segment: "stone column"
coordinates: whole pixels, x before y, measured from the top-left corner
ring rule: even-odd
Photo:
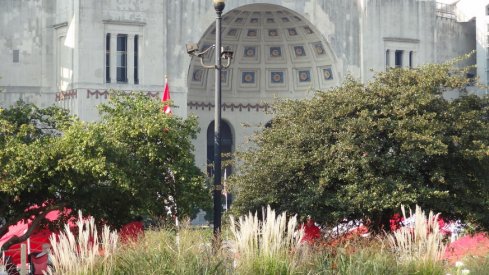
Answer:
[[[116,71],[117,65],[117,34],[115,33],[111,33],[110,40],[110,77],[111,83],[117,83],[117,75]]]
[[[391,68],[395,68],[396,66],[396,60],[395,56],[396,50],[394,49],[390,49],[390,66]]]
[[[409,55],[410,51],[406,50],[403,50],[402,55],[402,67],[407,68],[409,68]]]
[[[139,34],[138,37],[138,77],[139,83],[140,85],[145,82],[143,80],[144,77],[143,72],[144,72],[143,68],[144,70],[143,64],[144,66],[143,57],[143,36]]]
[[[128,34],[127,39],[127,72],[128,84],[134,84],[134,34]]]
[[[410,55],[411,61],[412,68],[415,68],[416,66],[416,53],[415,51],[410,51],[408,54],[409,57]]]

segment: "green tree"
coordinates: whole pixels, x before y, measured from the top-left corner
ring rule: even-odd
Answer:
[[[468,83],[464,71],[454,69],[451,64],[425,66],[416,70],[395,69],[379,74],[369,84],[361,84],[349,78],[342,86],[326,92],[318,92],[312,99],[298,101],[288,100],[276,105],[272,126],[256,134],[254,148],[241,154],[239,173],[233,180],[233,187],[238,195],[233,207],[239,212],[255,211],[268,204],[279,211],[285,210],[301,214],[310,214],[324,222],[337,222],[344,218],[369,218],[378,229],[401,204],[418,204],[424,208],[442,212],[446,216],[457,216],[477,221],[480,225],[489,226],[488,196],[489,186],[489,127],[488,98],[464,95],[454,100],[447,100],[442,95],[444,91],[455,90],[463,94]]]
[[[19,221],[34,217],[31,228],[21,238],[15,238],[4,244],[3,249],[14,243],[25,240],[37,227],[45,225],[44,216],[51,210],[63,208],[62,204],[51,204],[57,195],[51,185],[56,179],[52,175],[50,181],[40,182],[47,173],[54,173],[53,165],[54,161],[53,156],[55,150],[53,146],[55,140],[61,136],[60,130],[70,126],[74,121],[65,110],[52,107],[44,109],[40,109],[33,105],[21,101],[7,109],[0,108],[0,216],[3,222],[0,228],[0,237],[8,231],[8,226],[15,224]],[[38,173],[38,177],[32,175]]]
[[[45,224],[44,216],[51,209],[69,208],[75,210],[80,210],[114,226],[118,227],[138,215],[165,215],[166,200],[171,196],[177,204],[179,216],[190,216],[201,204],[210,203],[209,191],[205,187],[203,173],[195,166],[191,140],[198,131],[196,119],[192,117],[187,119],[167,115],[160,111],[163,106],[160,102],[138,94],[126,95],[113,94],[109,103],[101,106],[101,118],[99,122],[87,123],[69,117],[65,111],[57,108],[39,109],[32,105],[22,103],[0,112],[0,196],[1,200],[0,215],[7,221],[0,229],[0,236],[4,235],[8,226],[20,220],[34,217],[32,229],[19,238],[15,238],[6,243],[3,248],[26,239],[35,228]]]

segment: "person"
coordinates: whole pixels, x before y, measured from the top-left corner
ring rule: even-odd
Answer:
[[[14,264],[11,256],[6,256],[4,261],[6,272],[7,270],[8,275],[18,275],[20,274],[18,270],[17,271],[17,266]]]
[[[312,217],[308,215],[305,223],[301,224],[300,229],[304,230],[303,236],[301,242],[305,242],[310,244],[314,244],[314,242],[321,238],[321,234],[320,230],[318,226],[316,226],[315,222]]]
[[[48,272],[48,267],[51,266],[51,271],[52,269],[52,260],[48,251],[44,251],[40,252],[34,252],[28,255],[28,259],[30,266],[30,274],[36,275],[40,275],[44,274]]]

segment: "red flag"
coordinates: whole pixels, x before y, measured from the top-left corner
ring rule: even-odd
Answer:
[[[165,103],[165,102],[170,100],[170,95],[168,82],[166,79],[165,84],[165,86],[162,98],[162,102]],[[166,104],[163,109],[165,114],[171,114],[172,112],[171,107],[168,105],[170,104]]]

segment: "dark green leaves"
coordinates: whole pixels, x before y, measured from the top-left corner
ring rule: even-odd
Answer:
[[[126,223],[137,215],[161,215],[165,213],[164,200],[170,196],[176,199],[179,215],[188,217],[203,204],[210,202],[209,191],[206,190],[202,173],[195,165],[191,140],[198,133],[196,118],[183,119],[161,113],[162,104],[158,101],[138,94],[124,95],[113,94],[108,104],[101,106],[102,121],[92,123],[79,121],[71,117],[63,110],[56,108],[40,109],[32,105],[21,103],[8,109],[0,110],[0,216],[6,219],[8,223],[15,223],[19,220],[42,213],[45,209],[41,206],[33,213],[27,214],[23,210],[36,205],[66,207],[82,211],[115,226]]]
[[[462,96],[452,101],[444,99],[442,95],[444,91],[456,89],[465,95],[464,89],[468,83],[463,71],[457,71],[449,64],[427,66],[414,70],[393,69],[379,75],[371,82],[364,85],[349,78],[342,86],[326,92],[318,92],[313,99],[298,101],[285,101],[277,105],[272,127],[256,134],[256,149],[241,154],[242,162],[241,172],[233,181],[238,194],[235,206],[238,211],[256,210],[267,204],[275,206],[280,211],[286,210],[302,214],[314,214],[319,220],[334,222],[340,219],[369,217],[375,220],[398,208],[402,204],[417,204],[441,212],[446,216],[455,215],[476,218],[481,224],[489,225],[489,221],[484,214],[479,214],[480,209],[487,209],[489,160],[488,99],[472,96]]]

